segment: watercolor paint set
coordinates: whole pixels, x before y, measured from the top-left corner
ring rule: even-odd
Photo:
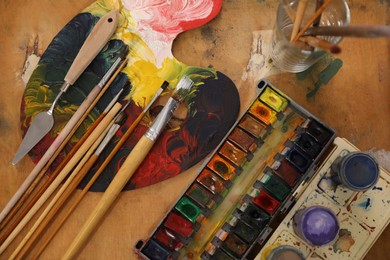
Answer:
[[[139,241],[134,248],[140,259],[269,259],[270,255],[295,254],[298,259],[304,259],[310,256],[319,259],[355,258],[365,253],[386,226],[389,218],[388,205],[389,186],[388,174],[379,168],[372,158],[363,154],[351,152],[358,150],[342,139],[338,138],[333,130],[266,81],[261,81],[258,85],[259,91],[255,99],[201,168],[196,178],[169,211],[148,239]],[[374,177],[356,176],[350,173],[357,170],[371,176],[375,172]],[[309,229],[325,222],[326,229],[316,230]],[[360,236],[364,236],[364,242],[360,241]]]

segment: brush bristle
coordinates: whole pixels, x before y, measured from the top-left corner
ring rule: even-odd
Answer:
[[[185,76],[183,76],[180,80],[176,87],[175,91],[172,96],[175,99],[179,101],[181,101],[187,96],[190,91],[192,86],[194,83],[189,77]]]
[[[163,90],[165,90],[169,85],[170,84],[166,81],[164,81],[161,86],[160,88]]]

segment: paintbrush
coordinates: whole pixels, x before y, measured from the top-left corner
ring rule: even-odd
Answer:
[[[128,52],[127,47],[126,50],[122,52],[119,58],[114,63],[97,85],[93,88],[77,110],[47,150],[40,160],[35,166],[14,195],[7,204],[0,214],[0,224],[15,205],[21,198],[24,193],[29,189],[31,191],[35,189],[29,187],[39,175],[39,177],[33,186],[36,186],[40,179],[65,146],[77,129],[88,115],[95,105],[111,84],[115,78],[127,63],[127,59],[118,67],[118,66]],[[111,78],[111,76],[114,71],[116,72]]]
[[[149,103],[137,117],[136,119],[130,126],[123,135],[98,169],[94,174],[87,184],[74,200],[72,204],[65,213],[61,214],[61,220],[57,221],[45,240],[39,243],[40,247],[39,248],[33,257],[33,259],[37,259],[64,223],[84,197],[90,188],[100,175],[109,163],[129,137],[135,128],[150,108],[165,89],[168,85],[168,82],[164,81],[162,85],[155,95]]]
[[[323,4],[319,7],[313,15],[303,27],[297,34],[293,39],[292,42],[293,42],[297,41],[299,37],[301,37],[306,30],[316,21],[316,19],[322,15],[322,13],[331,2],[333,0],[325,0]]]
[[[311,35],[315,36],[319,35],[328,36],[355,37],[369,38],[386,37],[390,37],[390,26],[386,25],[387,26],[383,26],[359,25],[361,26],[334,26],[312,27],[307,29],[303,35]]]
[[[89,129],[91,131],[87,131],[79,141],[76,146],[73,147],[71,151],[56,169],[44,183],[34,195],[28,202],[27,204],[23,209],[15,218],[3,233],[0,238],[0,244],[4,242],[6,238],[10,235],[24,217],[30,210],[58,175],[81,146],[92,133],[96,127],[104,117],[110,110],[116,102],[120,95],[123,90],[123,88],[114,98],[94,123]],[[42,172],[45,173],[46,169]]]
[[[107,127],[103,133],[89,149],[80,162],[45,209],[21,242],[12,254],[10,258],[16,257],[21,258],[27,253],[32,245],[45,228],[76,188],[92,167],[97,160],[100,154],[119,128],[125,116],[124,110],[131,100],[124,105],[119,113]]]
[[[304,42],[310,46],[315,48],[319,48],[327,51],[334,54],[337,54],[341,52],[341,48],[339,46],[327,41],[326,40],[311,36],[303,36],[298,39],[303,42]]]
[[[46,190],[39,199],[11,233],[0,247],[0,254],[6,249],[13,240],[41,207],[58,187],[62,182],[79,162],[79,161],[84,155],[88,150],[91,145],[100,137],[107,126],[112,120],[119,111],[122,106],[117,102],[110,111],[87,139],[85,142],[75,154],[53,182]]]
[[[66,252],[62,259],[73,259],[77,253],[81,248],[102,218],[137,169],[153,146],[156,140],[161,133],[172,116],[174,112],[180,103],[190,91],[193,81],[187,77],[185,75],[179,82],[174,93],[169,99],[167,103],[154,121],[152,125],[141,138],[131,152],[104,193],[101,199],[74,240]]]
[[[291,41],[294,39],[298,32],[301,25],[306,8],[309,0],[299,0],[297,9],[297,13],[296,13],[291,36]]]

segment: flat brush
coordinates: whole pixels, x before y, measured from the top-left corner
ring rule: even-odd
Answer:
[[[179,82],[174,93],[169,99],[167,103],[154,121],[152,125],[141,138],[131,152],[104,193],[101,199],[85,223],[81,230],[68,249],[62,259],[73,259],[96,227],[104,215],[120,193],[126,184],[138,168],[153,146],[158,137],[161,133],[177,108],[180,103],[190,91],[193,81],[187,77],[185,75]]]
[[[54,223],[54,227],[47,236],[47,238],[39,243],[39,248],[33,257],[33,259],[37,259],[64,223],[84,197],[90,188],[110,162],[129,137],[135,128],[139,123],[146,113],[169,84],[165,81],[156,93],[155,95],[149,103],[137,117],[136,119],[126,131],[106,158],[99,168],[94,174],[87,184],[83,189],[77,196],[65,213],[61,214],[60,219]]]

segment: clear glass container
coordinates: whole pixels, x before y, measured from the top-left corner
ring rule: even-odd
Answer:
[[[298,4],[299,0],[281,0],[277,10],[276,21],[273,30],[270,49],[270,57],[274,65],[282,71],[295,73],[304,71],[319,60],[324,55],[328,52],[319,48],[313,48],[303,44],[292,43],[290,40],[291,33],[293,26],[293,22]],[[345,0],[333,0],[322,13],[319,26],[348,26],[350,22],[350,14],[348,6]],[[314,13],[316,8],[316,0],[309,0],[301,25],[301,27],[307,22]],[[342,39],[342,37],[328,36],[321,36],[321,38],[334,44],[338,44]]]

